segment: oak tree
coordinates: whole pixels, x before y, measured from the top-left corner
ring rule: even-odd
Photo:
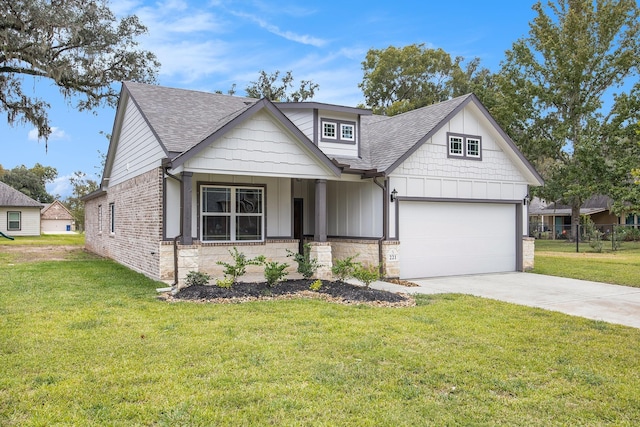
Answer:
[[[30,93],[23,87],[39,79],[48,79],[56,85],[65,99],[78,110],[90,110],[102,105],[115,105],[118,95],[117,88],[112,87],[112,83],[126,80],[153,83],[159,66],[156,56],[152,53],[138,48],[137,38],[147,31],[135,15],[117,19],[108,6],[107,0],[0,0],[0,110],[6,112],[9,124],[20,122],[33,124],[37,129],[40,137],[46,138],[51,132],[47,112],[50,106],[48,101]]]
[[[537,167],[547,182],[539,191],[539,195],[549,200],[557,200],[572,207],[572,223],[574,232],[580,219],[579,208],[585,200],[598,193],[613,194],[615,189],[632,183],[632,163],[637,162],[637,140],[633,130],[640,110],[638,72],[640,52],[640,16],[636,0],[556,0],[546,3],[538,2],[532,7],[537,14],[531,23],[528,37],[517,40],[506,54],[499,77],[500,98],[494,113],[525,154]]]
[[[413,44],[399,48],[391,46],[384,49],[372,49],[368,51],[365,59],[362,63],[364,73],[362,81],[359,85],[363,92],[366,104],[377,114],[393,115],[436,103],[474,91],[484,103],[483,97],[490,95],[492,75],[488,69],[481,67],[479,58],[474,58],[464,66],[464,57],[453,58],[442,49],[427,48],[422,44]]]
[[[312,99],[319,87],[319,85],[309,80],[301,80],[298,90],[292,91],[294,79],[291,71],[288,71],[280,78],[280,71],[269,74],[262,70],[257,81],[252,81],[245,89],[247,96],[253,98],[265,98],[275,102],[301,102]],[[231,88],[235,91],[235,87]]]

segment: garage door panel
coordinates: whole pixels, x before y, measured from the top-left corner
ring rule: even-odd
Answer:
[[[516,243],[515,228],[515,206],[510,204],[434,202],[412,202],[402,201],[399,206],[400,265],[402,278],[410,278],[511,271],[515,271],[515,247]]]

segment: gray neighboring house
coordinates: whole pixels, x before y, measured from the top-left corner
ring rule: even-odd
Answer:
[[[100,189],[85,197],[86,248],[123,264],[154,279],[180,284],[190,270],[199,270],[221,278],[222,272],[216,261],[229,260],[229,249],[236,247],[250,257],[261,254],[272,260],[293,264],[286,251],[298,251],[304,241],[311,245],[312,255],[322,263],[317,277],[329,278],[333,261],[358,253],[358,261],[381,266],[385,277],[411,278],[522,270],[533,265],[533,240],[528,238],[526,203],[529,187],[543,184],[541,178],[473,93],[392,117],[374,115],[368,110],[316,102],[284,103],[127,82],[122,87]]]
[[[0,182],[0,232],[10,236],[40,236],[40,212],[43,207],[43,205],[3,182]]]

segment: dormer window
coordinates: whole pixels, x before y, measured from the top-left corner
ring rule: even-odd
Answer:
[[[482,145],[480,136],[475,136],[460,134],[447,133],[447,154],[449,158],[456,158],[476,160],[482,160]]]
[[[351,122],[339,120],[327,119],[321,119],[321,127],[322,131],[321,140],[326,142],[345,143],[354,144],[356,141],[356,126],[355,122]]]
[[[322,134],[323,139],[336,139],[336,123],[332,122],[324,122],[323,120],[323,136]]]
[[[350,141],[354,141],[354,125],[352,124],[342,124],[340,125],[341,133],[341,139],[344,140]]]

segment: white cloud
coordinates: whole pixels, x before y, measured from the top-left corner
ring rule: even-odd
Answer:
[[[69,175],[67,176],[62,176],[58,177],[51,183],[46,184],[46,189],[48,193],[54,196],[60,196],[61,199],[64,199],[71,195],[73,191],[69,180],[73,175]]]
[[[51,133],[48,139],[49,142],[57,140],[64,140],[69,138],[65,131],[56,127],[51,127]],[[43,138],[38,138],[38,130],[34,128],[28,132],[28,140],[32,141],[36,141],[43,140]]]
[[[275,25],[271,24],[260,18],[253,15],[240,12],[232,12],[233,15],[250,20],[269,32],[288,40],[307,45],[311,45],[317,47],[321,47],[327,44],[327,40],[307,35],[302,35],[289,31],[284,31]]]

